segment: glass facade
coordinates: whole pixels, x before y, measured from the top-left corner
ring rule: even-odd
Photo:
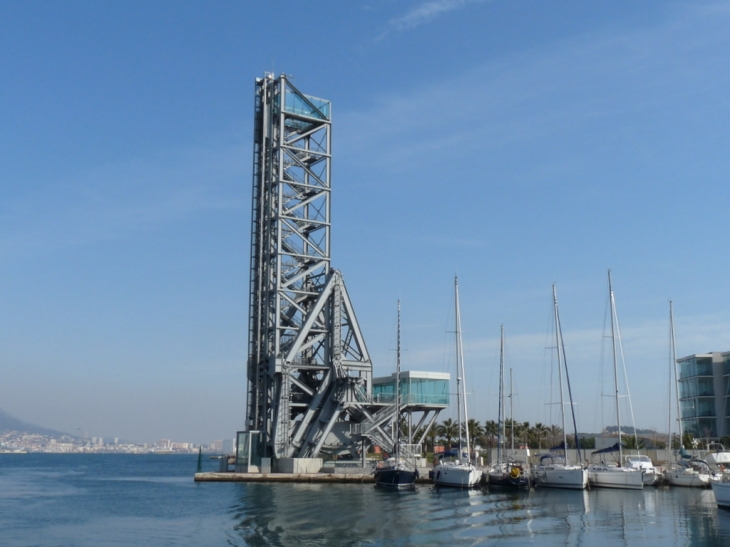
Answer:
[[[680,372],[680,379],[688,378],[698,376],[708,376],[712,377],[713,373],[712,362],[712,357],[698,357],[694,356],[679,362]]]
[[[401,399],[403,404],[449,405],[449,380],[428,378],[407,377],[400,380],[400,391]],[[386,403],[390,403],[394,402],[395,397],[395,377],[385,382],[374,383],[372,390],[373,402]]]
[[[303,115],[312,118],[325,119],[329,119],[330,102],[328,101],[305,95],[299,95],[290,91],[286,93],[285,106],[285,111],[294,114]]]
[[[683,429],[696,438],[718,438],[715,384],[713,361],[713,355],[695,355],[679,361],[679,377],[680,409]],[[722,367],[723,373],[727,368],[727,360]]]

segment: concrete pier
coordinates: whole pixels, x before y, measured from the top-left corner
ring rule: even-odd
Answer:
[[[294,483],[355,483],[362,484],[367,483],[374,484],[373,476],[370,472],[366,473],[341,472],[335,473],[246,473],[224,472],[201,472],[194,475],[194,482],[271,482]],[[420,476],[415,483],[422,484],[431,484],[432,482],[428,477],[428,470],[420,471]]]

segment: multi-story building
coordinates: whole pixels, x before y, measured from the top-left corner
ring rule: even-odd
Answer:
[[[714,352],[703,354],[694,354],[677,360],[679,371],[679,393],[681,413],[682,429],[696,438],[717,439],[730,434],[730,351],[728,352]]]

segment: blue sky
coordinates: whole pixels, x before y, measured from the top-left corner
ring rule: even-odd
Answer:
[[[598,430],[609,417],[599,404],[607,359],[603,329],[607,296],[606,270],[611,267],[637,426],[666,429],[668,298],[674,300],[679,355],[730,350],[726,243],[723,208],[729,197],[730,2],[376,0],[359,2],[0,2],[0,341],[0,407],[21,418],[66,431],[150,441],[163,437],[198,442],[233,436],[244,417],[253,81],[265,71],[290,74],[301,91],[333,101],[333,265],[343,272],[379,376],[394,367],[395,300],[402,299],[406,368],[450,371],[453,274],[459,273],[471,415],[495,420],[499,326],[505,323],[508,365],[515,371],[515,420],[548,423],[551,285],[556,281],[581,430]]]

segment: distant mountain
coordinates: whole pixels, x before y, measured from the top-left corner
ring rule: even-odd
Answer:
[[[0,433],[10,431],[15,431],[32,434],[46,435],[54,437],[59,437],[66,434],[58,431],[21,421],[10,414],[1,409],[0,410]]]

